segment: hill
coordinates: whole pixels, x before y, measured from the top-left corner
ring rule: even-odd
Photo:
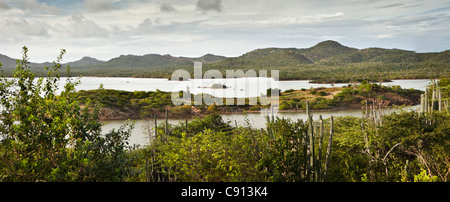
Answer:
[[[11,58],[5,55],[0,54],[0,63],[2,63],[2,65],[3,69],[7,68],[11,68],[15,67],[16,61],[16,59]]]
[[[306,79],[318,82],[343,82],[369,80],[373,81],[395,79],[409,79],[450,77],[450,50],[433,53],[417,53],[413,51],[394,49],[373,48],[358,49],[345,46],[335,41],[328,40],[319,43],[312,47],[299,49],[295,48],[278,48],[274,47],[254,50],[237,57],[227,57],[208,54],[198,58],[182,57],[176,57],[169,55],[149,54],[140,56],[132,55],[122,55],[107,61],[101,61],[93,58],[85,57],[78,61],[67,63],[72,66],[72,73],[76,75],[95,76],[145,77],[162,78],[170,78],[172,72],[178,69],[185,69],[192,73],[193,69],[193,62],[203,62],[204,71],[211,69],[220,70],[225,76],[225,71],[230,69],[255,70],[280,70],[280,79]],[[4,69],[13,68],[16,60],[0,54],[0,60],[3,64]],[[45,63],[36,64],[31,64],[38,73]]]
[[[103,61],[93,58],[86,56],[81,59],[77,61],[67,63],[64,65],[70,65],[72,67],[82,67],[95,65],[103,63],[105,61]]]

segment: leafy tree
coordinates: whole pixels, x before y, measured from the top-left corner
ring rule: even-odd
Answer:
[[[62,50],[52,67],[46,68],[48,78],[35,78],[29,67],[28,48],[23,47],[23,58],[17,61],[16,68],[12,79],[0,77],[0,104],[1,108],[0,123],[0,133],[2,138],[0,144],[0,181],[123,181],[127,175],[127,168],[130,161],[127,151],[129,149],[128,140],[132,126],[123,126],[118,130],[113,130],[102,136],[101,125],[99,118],[100,103],[95,100],[88,100],[83,107],[75,98],[75,87],[78,83],[69,78],[60,95],[55,94],[58,89],[57,83],[60,81],[61,59],[66,50]],[[65,74],[70,74],[69,66]]]

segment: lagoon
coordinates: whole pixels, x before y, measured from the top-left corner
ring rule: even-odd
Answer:
[[[189,87],[189,91],[194,94],[201,93],[207,93],[217,97],[255,97],[260,96],[262,92],[265,94],[267,89],[271,87],[275,87],[283,91],[290,89],[296,90],[323,87],[327,88],[334,87],[340,87],[348,85],[350,83],[328,84],[321,84],[311,83],[307,80],[298,80],[276,81],[271,78],[257,78],[259,77],[249,78],[219,79],[192,79],[188,81],[171,81],[167,79],[157,78],[135,78],[113,77],[83,77],[73,79],[82,82],[76,88],[76,90],[89,90],[98,89],[101,83],[103,88],[128,91],[155,91],[157,90],[169,92],[180,91],[186,91]],[[430,83],[430,79],[420,79],[418,80],[394,80],[391,82],[383,82],[382,85],[389,86],[399,85],[400,87],[408,89],[412,88],[423,91]],[[223,84],[229,88],[224,89],[217,89],[209,88],[214,84]],[[60,83],[60,91],[66,82],[66,78],[62,76]]]

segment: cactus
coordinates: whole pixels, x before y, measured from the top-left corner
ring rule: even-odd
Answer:
[[[321,181],[322,176],[321,175],[321,169],[322,153],[323,143],[324,131],[324,127],[323,122],[322,115],[319,115],[320,125],[320,129],[319,127],[320,132],[319,141],[318,158],[316,169],[317,174],[316,177],[316,181]]]
[[[440,87],[439,86],[439,82],[437,82],[433,80],[430,89],[428,86],[425,90],[424,94],[421,95],[420,103],[420,114],[426,114],[431,113],[434,111],[442,111],[443,109],[442,96],[442,92]],[[431,93],[431,96],[428,95]],[[428,98],[430,97],[431,99]]]
[[[187,135],[188,131],[188,119],[185,119],[185,132]]]
[[[307,122],[308,126],[308,131],[306,135],[306,142],[307,146],[306,148],[307,152],[307,156],[309,156],[310,157],[309,162],[309,166],[307,162],[306,163],[306,176],[308,180],[310,180],[311,172],[313,172],[314,168],[314,138],[313,123],[312,116],[310,110],[310,106],[309,101],[306,101],[306,111],[308,118]],[[307,160],[307,158],[304,159]]]
[[[420,113],[423,115],[425,112],[425,103],[424,94],[421,94],[420,103]]]
[[[155,129],[155,138],[158,139],[158,135],[157,126],[158,125],[157,122],[157,116],[155,113],[154,117]]]
[[[168,139],[168,108],[166,108],[165,124],[165,129],[164,138],[166,142]]]
[[[429,106],[428,101],[428,88],[425,89],[424,100],[424,105],[425,113],[428,113],[429,111],[429,109],[428,104]]]
[[[267,121],[266,126],[267,132],[270,138],[271,136],[272,138],[272,131],[270,125],[271,122],[270,117],[268,111],[268,109],[266,109],[266,117],[265,115],[266,119],[266,123]]]
[[[331,155],[332,137],[333,135],[334,119],[332,115],[331,117],[330,134],[329,139],[327,151],[325,163],[324,167],[324,171],[322,181],[324,181],[325,183],[326,179],[328,170],[328,166]]]
[[[312,117],[311,116],[309,123],[309,136],[310,144],[309,142],[310,156],[310,172],[315,170],[314,164],[315,158],[315,154],[314,156],[315,151],[314,144],[314,133]]]
[[[307,124],[308,130],[303,139],[304,157],[305,161],[304,165],[306,181],[310,181],[321,182],[325,181],[328,169],[328,165],[331,153],[331,144],[333,132],[334,122],[333,116],[331,116],[330,136],[324,165],[322,170],[322,152],[323,148],[324,128],[324,124],[323,119],[320,114],[319,119],[318,130],[316,125],[314,125],[313,117],[311,114],[310,105],[308,101],[306,103],[306,112],[308,116]],[[319,135],[318,142],[318,152],[316,157],[315,150],[315,145],[314,143],[315,139],[315,135]]]

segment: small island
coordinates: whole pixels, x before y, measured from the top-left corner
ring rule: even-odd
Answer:
[[[226,89],[230,87],[225,86],[227,85],[215,83],[213,84],[209,87],[204,87],[198,86],[198,88],[204,88],[219,89]]]

